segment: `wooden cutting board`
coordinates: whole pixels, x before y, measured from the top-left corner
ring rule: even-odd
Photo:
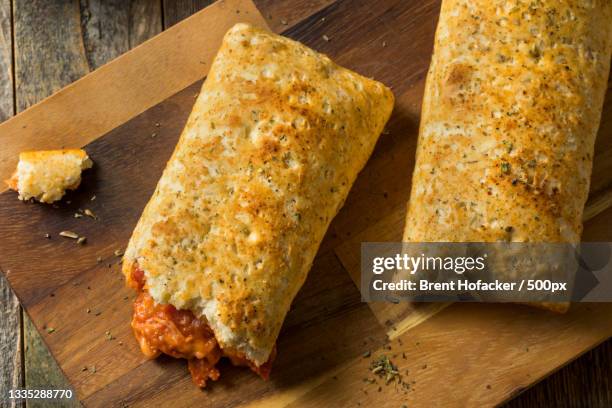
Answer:
[[[404,209],[409,194],[424,77],[428,66],[439,5],[437,1],[380,0],[375,7],[368,1],[317,1],[320,12],[305,18],[299,14],[273,28],[331,56],[339,63],[391,85],[397,97],[396,110],[369,163],[359,177],[345,205],[330,227],[306,284],[295,301],[279,338],[278,355],[270,382],[264,382],[250,372],[222,363],[222,379],[203,392],[193,387],[184,362],[164,357],[150,362],[142,357],[129,328],[133,293],[125,288],[116,251],[122,250],[171,153],[224,32],[235,22],[248,21],[265,27],[265,21],[250,0],[225,0],[208,8],[145,43],[0,126],[0,178],[7,178],[15,165],[17,153],[23,149],[85,146],[96,166],[85,174],[81,188],[55,206],[19,202],[12,191],[0,194],[0,267],[85,406],[228,406],[232,405],[317,406],[436,406],[498,405],[544,376],[612,335],[612,304],[578,304],[565,316],[514,305],[436,304],[416,306],[362,303],[353,279],[358,281],[359,242],[364,241],[400,240]],[[612,92],[608,93],[597,144],[591,196],[586,212],[585,240],[609,241],[612,236]],[[386,353],[399,368],[410,389],[367,381],[370,358]],[[58,236],[61,230],[72,230],[88,238],[84,246]],[[78,210],[90,209],[98,219],[73,217]]]

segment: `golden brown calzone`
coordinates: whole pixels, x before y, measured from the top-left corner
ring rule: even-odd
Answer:
[[[609,71],[612,46],[612,2],[607,0],[579,1],[573,0],[506,1],[496,0],[443,0],[436,34],[434,51],[426,83],[415,166],[404,234],[404,241],[486,242],[490,241],[579,242],[581,233],[583,209],[588,195],[595,139],[600,120]]]
[[[381,84],[338,66],[328,58],[294,41],[245,24],[238,24],[227,33],[175,150],[134,231],[125,254],[124,272],[130,283],[141,287],[156,303],[190,311],[211,329],[222,354],[256,368],[268,362],[286,314],[294,297],[304,281],[329,223],[341,207],[358,173],[366,162],[392,110],[394,98],[390,90]],[[143,313],[135,331],[146,332],[147,313]],[[145,343],[143,351],[154,356],[161,350]],[[174,334],[189,338],[181,328]],[[159,312],[171,317],[175,310]],[[200,363],[207,346],[201,346]],[[176,356],[190,358],[187,352]]]

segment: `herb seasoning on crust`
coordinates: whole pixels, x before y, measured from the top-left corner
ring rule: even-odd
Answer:
[[[238,24],[227,32],[176,148],[132,236],[124,256],[123,270],[128,283],[140,291],[133,326],[144,353],[154,358],[160,352],[190,359],[190,369],[196,383],[202,386],[208,379],[217,380],[216,361],[223,356],[266,376],[277,336],[292,300],[303,283],[328,225],[343,203],[353,182],[370,155],[393,107],[393,94],[385,86],[336,65],[329,58],[293,41],[245,24]],[[164,331],[158,336],[149,336],[156,328]],[[190,344],[174,343],[182,337]]]
[[[612,1],[540,0],[536,1],[466,0],[443,0],[431,64],[426,83],[415,166],[404,234],[404,242],[579,242],[582,229],[582,216],[589,189],[595,139],[600,120],[609,71],[612,48]]]

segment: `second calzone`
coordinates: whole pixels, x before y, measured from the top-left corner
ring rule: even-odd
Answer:
[[[425,87],[415,167],[403,241],[414,242],[503,242],[579,243],[584,206],[588,196],[595,141],[607,85],[612,49],[612,1],[543,0],[539,1],[443,0],[432,59]],[[567,309],[567,303],[539,305],[561,311]]]
[[[229,357],[234,364],[247,366],[264,377],[268,375],[277,337],[293,298],[303,284],[328,225],[342,205],[357,175],[368,159],[393,107],[393,97],[390,90],[381,84],[338,66],[325,56],[291,40],[245,24],[238,24],[227,33],[174,152],[134,231],[125,254],[123,270],[129,284],[139,290],[132,326],[143,352],[152,358],[162,353],[189,360],[189,367],[196,384],[204,386],[207,380],[220,377],[215,365],[221,357]]]

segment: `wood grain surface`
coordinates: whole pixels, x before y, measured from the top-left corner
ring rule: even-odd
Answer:
[[[163,8],[163,22],[164,28],[169,28],[177,23],[214,2],[213,0],[162,0]]]
[[[15,113],[14,100],[13,77],[13,49],[12,26],[12,15],[11,0],[0,0],[0,121],[4,121]]]
[[[40,100],[85,75],[89,70],[82,39],[80,34],[81,30],[78,3],[73,1],[45,1],[15,0],[13,6],[14,21],[15,51],[15,81],[17,112],[19,113]],[[61,23],[49,25],[48,21],[56,21]],[[52,47],[46,45],[50,43]]]
[[[1,396],[6,395],[8,390],[20,387],[23,383],[22,352],[22,340],[21,309],[16,298],[4,276],[0,276],[0,406],[4,405],[12,407],[16,406],[15,402],[4,403]],[[10,0],[1,0],[0,6],[0,121],[4,121],[15,114],[13,86],[13,72],[12,15]]]
[[[162,31],[161,18],[161,3],[146,0],[82,0],[79,5],[79,10],[81,25],[81,35],[85,50],[85,56],[90,70],[96,69]]]
[[[4,396],[11,389],[19,388],[23,385],[22,350],[22,336],[21,309],[15,296],[9,286],[4,276],[0,276],[0,390]],[[17,405],[14,402],[6,403],[0,397],[0,406],[8,406],[13,407]]]
[[[417,372],[418,385],[407,398],[411,407],[423,398],[434,398],[440,382],[438,367],[458,366],[461,362],[437,352],[446,339],[465,338],[463,345],[470,348],[471,329],[479,334],[479,341],[498,345],[486,349],[491,356],[515,346],[518,354],[504,354],[510,370],[490,372],[491,383],[469,395],[456,395],[456,401],[468,404],[478,401],[496,403],[518,393],[549,372],[553,362],[567,361],[610,335],[609,327],[590,328],[611,312],[604,307],[579,307],[566,317],[554,318],[521,307],[495,306],[485,315],[494,323],[483,327],[482,320],[457,317],[481,314],[475,306],[457,305],[430,317],[434,311],[424,311],[418,325],[414,314],[401,333],[393,334],[393,323],[406,322],[405,310],[388,318],[374,307],[375,315],[363,304],[345,269],[348,249],[357,236],[392,236],[409,187],[399,174],[410,174],[422,91],[439,4],[435,1],[416,2],[382,1],[375,6],[366,1],[285,1],[260,0],[256,3],[270,26],[331,55],[339,62],[391,84],[398,98],[398,108],[372,159],[331,228],[308,281],[288,319],[278,348],[289,354],[275,366],[273,383],[263,383],[246,372],[225,366],[222,383],[206,396],[206,401],[222,404],[243,403],[311,404],[322,401],[360,402],[346,392],[356,389],[356,372],[362,377],[363,350],[386,350],[384,332],[392,334],[395,353],[410,353],[408,370]],[[56,211],[18,203],[1,196],[2,209],[25,217],[18,230],[28,232],[79,226],[90,242],[76,253],[70,242],[40,240],[38,235],[26,240],[43,251],[30,253],[31,260],[51,260],[57,252],[69,254],[71,265],[32,268],[30,279],[52,277],[43,290],[20,287],[19,292],[49,346],[88,406],[107,406],[111,403],[150,404],[173,400],[186,407],[203,394],[193,390],[182,363],[163,359],[161,363],[142,361],[128,330],[129,310],[123,297],[132,295],[122,287],[113,251],[124,244],[161,169],[149,164],[164,164],[197,89],[196,85],[152,108],[141,101],[142,108],[130,112],[145,112],[114,130],[92,144],[97,165],[71,203]],[[16,0],[5,10],[13,19],[15,62],[6,75],[15,69],[15,101],[10,86],[2,83],[11,96],[10,104],[2,97],[8,118],[16,105],[21,110],[128,49],[206,5],[206,1],[121,2],[83,1],[28,2]],[[610,406],[610,341],[511,402],[509,406]],[[595,219],[587,227],[586,238],[610,240],[612,169],[612,105],[609,92],[599,137],[588,216]],[[52,362],[41,342],[26,317],[26,384],[21,377],[19,343],[13,341],[10,370],[0,366],[1,388],[14,381],[21,385],[48,385],[61,376],[52,374]],[[0,294],[7,323],[19,329],[20,318],[6,288]],[[102,214],[98,223],[79,224],[72,214],[83,204]],[[149,170],[140,178],[120,161],[142,155],[138,162]],[[50,126],[46,132],[28,135],[31,144],[41,137],[54,144],[58,141]],[[66,28],[30,27],[28,22],[66,21]],[[108,168],[130,182],[123,186],[107,181]],[[378,397],[395,406],[405,401],[385,390]],[[427,347],[402,347],[422,335],[432,341]],[[86,143],[107,132],[100,130],[74,138]],[[86,289],[90,295],[65,308],[61,299],[75,299]],[[536,326],[550,331],[549,336],[520,332]],[[94,362],[81,346],[103,350]],[[525,339],[537,342],[529,347],[532,353],[518,353]],[[17,231],[17,226],[2,225],[2,235]],[[3,59],[14,47],[5,50],[6,29],[3,25]],[[302,351],[304,336],[317,339]],[[136,201],[125,201],[126,194],[137,190]],[[465,381],[483,374],[469,369]],[[0,263],[3,267],[18,260],[3,258]],[[0,347],[11,347],[0,333]],[[105,332],[110,330],[116,338],[107,342]],[[117,149],[126,140],[132,148]],[[472,361],[476,368],[484,364],[482,359]],[[570,336],[558,343],[559,332]],[[240,395],[230,388],[240,383]],[[295,365],[305,368],[296,377]],[[98,323],[103,315],[107,331]],[[339,334],[336,327],[346,327],[346,333]],[[466,320],[464,326],[456,326],[456,320]],[[532,355],[550,354],[538,359]]]
[[[506,408],[557,407],[612,407],[612,366],[609,359],[612,354],[612,341],[608,340],[598,347],[579,358],[506,404]]]

